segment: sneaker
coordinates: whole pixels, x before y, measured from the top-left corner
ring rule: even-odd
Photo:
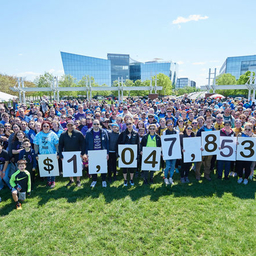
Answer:
[[[189,177],[185,177],[185,182],[188,183],[191,181],[187,178]]]
[[[237,184],[241,184],[243,182],[243,178],[239,178],[237,182],[239,183]]]
[[[233,177],[236,177],[237,175],[236,171],[235,173],[234,171]]]
[[[71,186],[74,182],[75,181],[69,180],[68,184],[65,186],[67,187]]]
[[[172,185],[173,184],[173,180],[170,176],[169,180],[169,184]]]
[[[166,185],[169,185],[170,184],[168,179],[166,178],[165,177],[164,181]]]
[[[125,186],[129,185],[127,184],[127,180],[124,180],[124,186]]]
[[[246,185],[248,184],[248,179],[244,179],[243,184]]]
[[[102,181],[102,187],[107,187],[107,182],[106,181]]]
[[[81,187],[81,183],[80,180],[77,180],[76,185],[77,187]]]
[[[92,181],[91,185],[89,186],[93,188],[94,188],[97,182],[98,181]]]
[[[16,208],[17,210],[21,210],[22,208],[22,206],[20,202],[17,202],[16,204]]]
[[[134,184],[133,180],[130,180],[130,185],[133,186],[134,186]]]
[[[50,188],[54,188],[55,186],[55,182],[51,182],[51,184]]]
[[[181,183],[186,183],[185,178],[181,178]]]
[[[234,174],[233,170],[232,172],[229,173],[229,176],[233,176]]]
[[[50,187],[51,186],[51,182],[47,182],[47,186]]]
[[[251,180],[253,180],[253,175],[250,175],[248,178]]]

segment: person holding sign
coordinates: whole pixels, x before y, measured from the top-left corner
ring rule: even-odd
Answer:
[[[225,166],[224,179],[227,180],[229,179],[229,174],[231,165],[231,161],[227,160],[218,160],[217,163],[217,165],[218,179],[222,179],[223,172],[223,168],[225,164]],[[235,134],[234,133],[231,127],[231,121],[224,121],[224,129],[223,127],[220,131],[220,136],[225,136],[234,137]]]
[[[142,151],[143,147],[161,147],[161,140],[160,136],[156,133],[157,128],[155,124],[150,124],[148,127],[149,133],[142,138],[141,143],[141,145],[140,152],[142,156]],[[153,184],[153,171],[143,171],[144,183],[144,184],[148,184],[148,174],[149,176],[149,180],[150,184]]]
[[[58,153],[58,147],[59,139],[56,133],[50,130],[52,124],[48,121],[44,121],[42,124],[42,131],[36,134],[36,135],[34,139],[34,149],[36,154],[46,154],[56,154],[57,151]],[[56,187],[55,186],[55,176],[50,176],[52,177],[47,177],[47,186],[49,186],[52,188]]]
[[[16,209],[22,209],[21,203],[19,202],[18,193],[26,193],[27,191],[28,195],[30,195],[31,189],[31,185],[30,174],[26,169],[26,161],[24,160],[19,160],[17,163],[18,170],[11,176],[10,180],[10,184],[12,188],[12,196],[14,201],[16,205]]]
[[[241,184],[243,182],[244,186],[248,184],[248,179],[251,172],[251,168],[252,161],[245,161],[237,160],[236,162],[237,166],[238,182],[238,184]],[[250,122],[244,124],[244,131],[238,134],[238,137],[256,137],[256,136],[253,132],[253,127],[252,123],[248,123]],[[243,169],[245,169],[244,181],[243,179]],[[248,150],[250,150],[250,147],[247,147]]]
[[[175,167],[176,159],[171,159],[173,160],[166,160],[166,167],[164,171],[164,181],[166,185],[173,184],[173,180],[172,178],[174,173]],[[177,134],[178,132],[174,127],[174,121],[173,119],[169,119],[168,121],[167,119],[167,129],[168,130],[164,131],[163,135]],[[170,173],[169,180],[168,177],[168,173]]]
[[[210,156],[203,156],[202,161],[203,162],[198,162],[196,165],[196,170],[195,172],[196,178],[199,182],[201,174],[200,171],[202,164],[204,165],[204,178],[210,181],[211,180],[210,175],[211,169],[210,171],[212,155],[208,155]],[[205,122],[205,125],[201,128],[198,131],[196,135],[198,137],[200,137],[202,132],[207,131],[214,131],[215,129],[213,126],[213,121],[211,117],[208,117]]]
[[[190,182],[188,178],[189,171],[192,165],[192,163],[184,163],[184,157],[182,153],[182,155],[181,168],[179,172],[181,177],[181,183],[188,183]],[[180,140],[182,152],[185,152],[185,150],[183,146],[183,140],[184,138],[195,137],[195,135],[193,131],[191,130],[193,129],[192,125],[187,125],[185,128],[183,133],[180,133]]]
[[[59,142],[59,156],[62,161],[63,161],[63,156],[62,152],[73,151],[81,151],[81,157],[82,155],[82,151],[84,143],[84,138],[83,134],[79,131],[74,129],[74,122],[73,120],[69,120],[67,123],[67,131],[66,131],[60,135]],[[74,181],[73,177],[70,177],[70,179],[67,185],[66,184],[67,187],[71,186],[74,182]],[[77,179],[76,186],[80,187],[81,186],[80,177],[77,177]]]
[[[137,152],[139,152],[139,144],[140,142],[138,133],[133,129],[133,125],[132,118],[130,118],[126,120],[126,130],[124,131],[119,135],[117,145],[120,144],[134,144],[138,146]],[[133,179],[134,173],[137,169],[138,168],[122,168],[124,180],[124,186],[127,186],[127,173],[129,169],[130,175],[130,182],[131,186],[135,186],[134,185]],[[135,156],[137,160],[138,160],[138,156]]]
[[[85,140],[85,154],[88,155],[88,151],[91,150],[99,150],[106,149],[107,151],[107,161],[109,157],[109,139],[107,131],[100,128],[100,122],[98,119],[94,119],[93,124],[93,128],[88,130],[86,133]],[[101,175],[102,179],[102,187],[107,187],[106,177],[106,173],[102,173]],[[97,174],[92,174],[92,180],[91,187],[95,187],[95,186],[97,182]],[[90,161],[90,158],[88,158],[88,161]],[[89,172],[90,174],[90,170],[89,168]]]

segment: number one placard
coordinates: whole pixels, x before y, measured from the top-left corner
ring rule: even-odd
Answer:
[[[157,147],[143,147],[142,161],[142,165],[141,170],[148,171],[159,171],[160,167],[160,160],[161,152],[161,148]]]
[[[38,155],[39,159],[38,160],[40,176],[41,177],[59,176],[59,168],[58,164],[57,155],[55,154],[45,154],[43,155]]]
[[[63,170],[63,177],[81,177],[82,175],[82,167],[81,152],[63,152],[63,158],[62,162]]]

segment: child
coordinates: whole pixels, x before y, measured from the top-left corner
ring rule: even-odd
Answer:
[[[30,174],[26,169],[26,161],[24,160],[19,160],[17,163],[18,170],[11,176],[10,180],[10,184],[12,187],[12,196],[14,201],[16,205],[16,208],[17,210],[22,209],[21,203],[19,201],[18,194],[18,192],[20,197],[22,192],[28,193],[28,197],[30,195],[31,189],[31,185]],[[25,196],[22,198],[19,199],[24,200],[25,200]]]
[[[20,152],[19,155],[19,160],[24,159],[22,160],[26,160],[26,170],[29,171],[31,179],[32,191],[34,187],[35,176],[35,172],[37,165],[36,156],[35,151],[31,148],[31,144],[29,139],[25,139],[22,144],[23,148]]]

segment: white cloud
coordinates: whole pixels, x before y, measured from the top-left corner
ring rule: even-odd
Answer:
[[[177,61],[179,62],[175,62],[180,65],[184,64],[184,62],[182,61]]]
[[[28,72],[22,72],[15,74],[15,76],[20,77],[22,77],[26,79],[24,80],[32,81],[38,76],[42,74],[36,72],[30,71],[26,71]]]
[[[195,62],[191,64],[195,65],[205,65],[207,63],[205,62]]]
[[[192,21],[197,21],[206,19],[210,18],[208,16],[194,15],[189,15],[189,17],[187,18],[179,16],[177,19],[172,21],[172,24],[176,24],[185,23]]]
[[[17,55],[21,56],[24,54],[20,53]]]

